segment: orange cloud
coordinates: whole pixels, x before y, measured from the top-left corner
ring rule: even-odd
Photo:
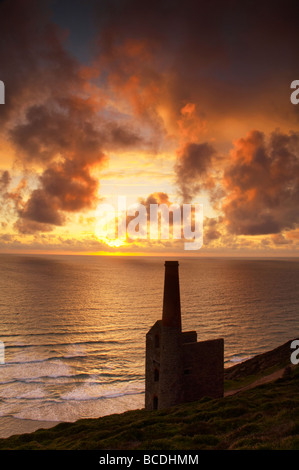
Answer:
[[[299,133],[284,134],[278,131],[273,132],[268,139],[261,131],[251,131],[246,137],[238,140],[231,154],[231,161],[224,171],[223,184],[227,193],[222,202],[222,208],[230,233],[249,235],[266,234],[275,234],[285,229],[293,229],[299,222],[298,208],[299,200]]]
[[[198,142],[201,135],[205,133],[207,129],[207,122],[200,117],[197,112],[196,105],[193,103],[188,103],[180,110],[181,114],[181,118],[177,122],[179,130],[179,134],[180,138],[183,142]]]

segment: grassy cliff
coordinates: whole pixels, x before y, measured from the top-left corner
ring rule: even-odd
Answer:
[[[64,423],[47,430],[39,430],[33,433],[20,435],[0,440],[0,449],[93,449],[183,450],[216,449],[299,449],[299,366],[290,367],[290,341],[274,350],[258,356],[225,371],[226,395],[223,399],[213,399],[205,398],[197,402],[177,406],[167,410],[155,411],[136,410],[95,419],[86,419],[71,423]]]

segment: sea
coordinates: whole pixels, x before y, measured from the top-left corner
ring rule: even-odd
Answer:
[[[164,272],[164,258],[160,257],[26,255],[0,254],[0,339],[2,347],[2,360],[0,364],[0,438],[50,427],[61,422],[72,422],[84,418],[94,418],[144,407],[145,349],[145,334],[162,315]],[[266,259],[185,257],[179,260],[180,289],[183,330],[197,330],[199,340],[224,338],[225,350],[225,368],[299,337],[299,259],[270,258]]]

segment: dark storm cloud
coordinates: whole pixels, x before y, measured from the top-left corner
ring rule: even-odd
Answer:
[[[28,161],[37,161],[41,163],[48,163],[59,155],[75,155],[77,161],[83,164],[96,164],[104,158],[102,147],[109,148],[122,148],[133,147],[142,143],[141,137],[131,129],[113,122],[101,122],[101,119],[96,117],[96,112],[91,102],[75,97],[70,96],[66,98],[60,98],[38,105],[31,106],[26,110],[25,121],[14,126],[9,133],[22,158]]]
[[[62,225],[63,220],[57,211],[57,201],[54,199],[50,199],[45,191],[38,189],[32,192],[30,198],[26,204],[24,209],[20,213],[21,217],[36,222],[55,225]]]
[[[62,225],[65,220],[64,212],[74,212],[94,207],[98,199],[99,181],[91,173],[96,168],[100,168],[107,160],[106,149],[130,148],[143,143],[138,133],[128,125],[99,118],[98,112],[100,107],[97,101],[86,92],[88,85],[79,63],[71,57],[64,47],[65,34],[51,21],[50,2],[33,0],[26,2],[19,0],[13,0],[0,5],[1,46],[0,50],[1,77],[7,85],[7,101],[1,117],[4,131],[15,148],[18,162],[29,168],[31,164],[36,163],[43,169],[39,179],[39,187],[31,192],[25,201],[21,201],[21,193],[10,195],[16,202],[17,215],[22,219],[16,226],[24,232],[29,226],[29,231],[44,229],[48,231],[50,225]]]
[[[268,140],[261,131],[253,131],[244,138],[238,140],[233,151],[231,164],[226,168],[224,175],[224,182],[227,192],[222,204],[223,210],[230,233],[242,235],[274,234],[286,229],[293,229],[299,222],[299,133],[284,134],[278,131],[273,133]]]
[[[12,140],[18,149],[18,153],[25,161],[35,161],[47,165],[59,157],[59,161],[64,158],[74,160],[78,166],[83,168],[87,166],[99,163],[104,159],[104,155],[101,149],[103,140],[101,132],[96,127],[95,122],[95,111],[89,102],[80,98],[71,96],[61,99],[57,98],[41,105],[36,105],[29,107],[26,113],[24,122],[15,125],[10,134]]]
[[[106,146],[109,148],[140,148],[144,145],[144,141],[142,137],[138,135],[138,133],[133,130],[128,127],[130,126],[119,125],[116,123],[110,122],[105,125],[104,130],[105,134],[105,138],[107,142]]]
[[[195,0],[185,2],[162,0],[148,2],[107,0],[100,3],[98,7],[98,21],[100,26],[100,35],[98,43],[102,62],[107,68],[105,72],[116,85],[126,82],[133,76],[138,79],[139,87],[136,99],[145,114],[153,111],[146,101],[142,101],[145,90],[153,89],[155,85],[159,87],[155,92],[157,97],[172,100],[174,109],[189,101],[197,102],[212,116],[223,111],[231,113],[237,111],[241,114],[257,111],[257,107],[263,111],[268,100],[267,108],[289,101],[289,84],[298,71],[297,58],[297,45],[299,38],[297,20],[298,6],[296,0],[276,1],[270,3],[246,0],[241,2],[236,0],[207,2]]]
[[[179,157],[175,167],[177,178],[177,183],[180,189],[180,191],[185,202],[190,202],[195,194],[203,187],[203,188],[207,187],[208,177],[207,179],[208,172],[212,165],[212,158],[216,151],[209,143],[188,143],[183,147],[179,153]]]
[[[20,0],[3,1],[0,5],[0,23],[1,35],[0,52],[1,78],[6,84],[6,104],[1,113],[1,119],[5,124],[9,124],[8,118],[16,113],[20,113],[29,102],[41,98],[46,95],[51,95],[53,90],[62,96],[68,91],[79,85],[82,81],[77,72],[77,64],[65,51],[63,47],[63,34],[50,19],[49,2],[44,0],[37,1],[33,0],[24,1]]]
[[[23,210],[19,213],[21,217],[37,222],[42,222],[55,225],[61,225],[64,219],[60,211],[75,211],[92,207],[97,198],[98,182],[91,174],[91,169],[97,165],[101,165],[105,160],[105,156],[102,150],[102,135],[95,127],[89,116],[93,117],[93,109],[89,104],[79,99],[74,100],[70,98],[62,103],[57,99],[55,105],[48,103],[43,105],[30,107],[27,113],[25,122],[14,127],[11,132],[12,139],[19,149],[19,154],[27,161],[37,161],[46,167],[39,178],[40,187],[31,194]]]
[[[46,193],[50,196],[58,199],[59,208],[62,210],[73,212],[92,207],[93,200],[95,199],[95,193],[98,187],[98,181],[90,175],[88,168],[81,167],[76,161],[70,160],[65,160],[63,164],[56,167],[48,168],[42,175],[40,179],[45,193]]]

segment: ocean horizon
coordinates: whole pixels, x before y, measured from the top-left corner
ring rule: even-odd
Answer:
[[[0,437],[32,431],[39,428],[52,426],[62,421],[75,421],[82,418],[92,418],[144,407],[145,335],[155,321],[162,317],[164,270],[164,257],[58,255],[0,254],[0,313],[1,325],[0,338],[5,348],[5,363],[0,365]],[[223,337],[225,368],[273,348],[295,337],[299,330],[299,259],[285,258],[186,257],[179,259],[179,271],[183,330],[197,330],[198,341]]]

